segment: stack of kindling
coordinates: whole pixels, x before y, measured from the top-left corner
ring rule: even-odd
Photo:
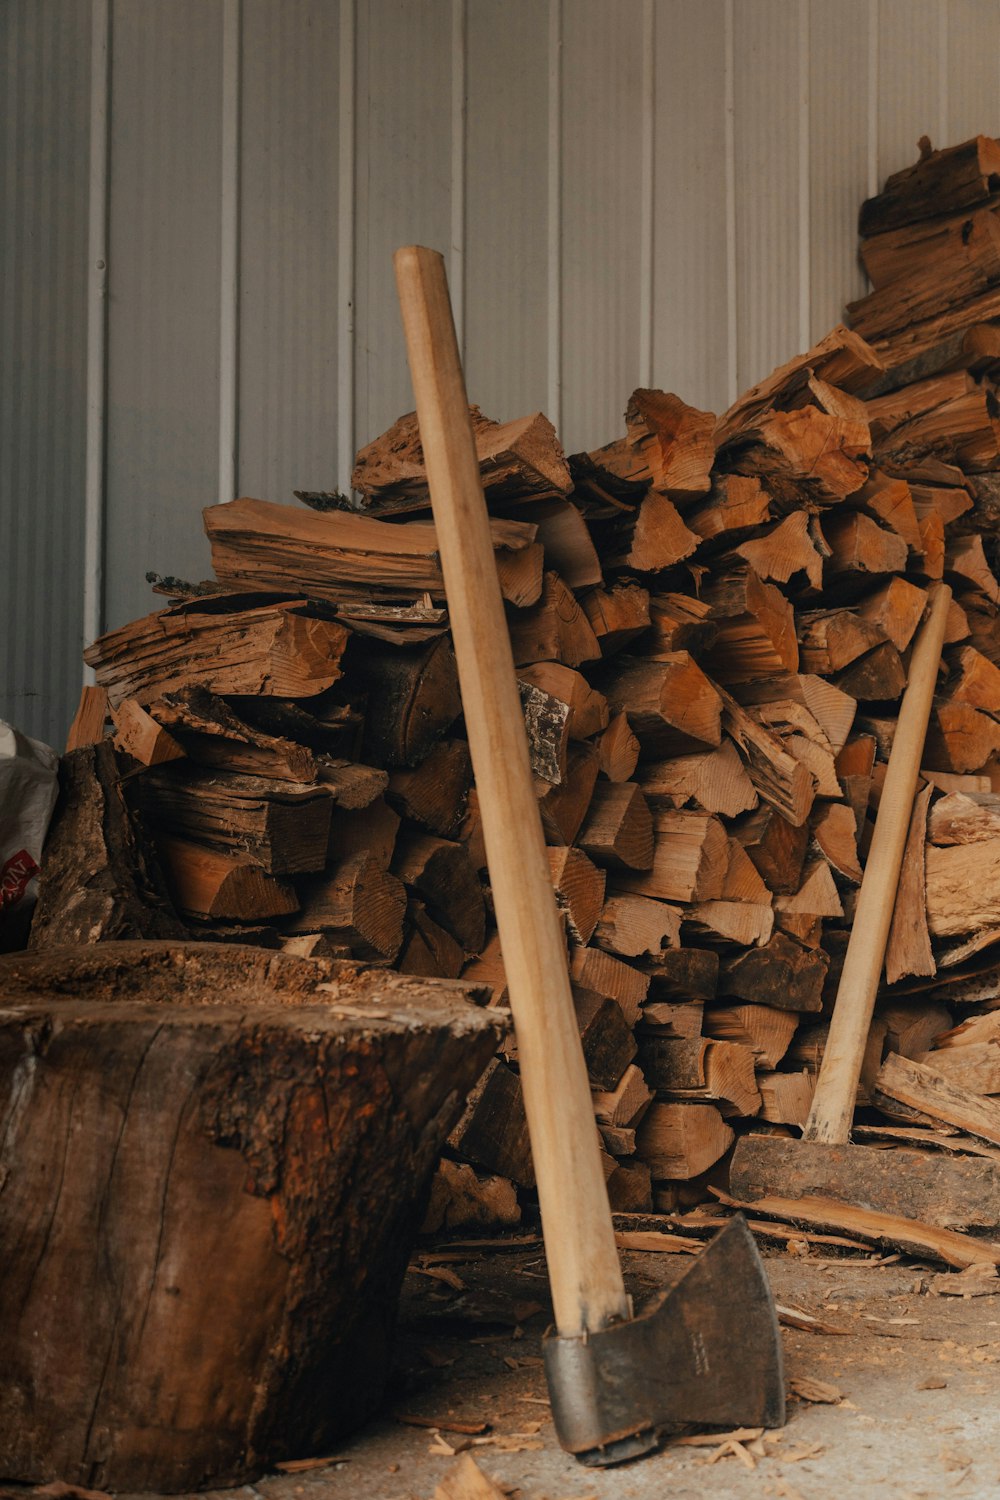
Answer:
[[[863,255],[875,288],[836,330],[714,417],[663,391],[636,390],[626,408],[624,437],[567,461],[543,415],[501,425],[472,413],[546,837],[613,1206],[637,1210],[690,1198],[748,1120],[779,1131],[801,1125],[808,1110],[915,636],[935,579],[956,591],[890,951],[858,1101],[913,1120],[913,1107],[894,1101],[887,1050],[914,1064],[943,1037],[936,1059],[984,1094],[1000,1091],[989,1017],[974,1023],[974,1047],[955,1045],[952,1011],[921,993],[947,971],[946,1000],[989,1002],[1000,983],[969,975],[1000,925],[1000,595],[983,539],[1000,518],[1000,427],[990,374],[1000,359],[1000,332],[982,321],[1000,314],[1000,146],[984,139],[924,158],[862,209]],[[158,586],[180,602],[102,638],[85,654],[107,696],[116,747],[140,781],[142,806],[180,911],[211,937],[216,919],[299,953],[348,954],[415,974],[485,979],[500,1003],[505,989],[416,421],[409,415],[357,455],[354,508],[337,495],[300,494],[309,510],[242,499],[205,512],[216,583]],[[516,1214],[511,1184],[532,1186],[514,1040],[506,1042],[451,1136],[464,1190]]]

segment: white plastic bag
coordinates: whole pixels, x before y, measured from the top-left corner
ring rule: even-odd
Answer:
[[[28,925],[37,894],[37,879],[45,838],[58,791],[58,756],[49,746],[26,736],[0,719],[0,950],[20,946],[26,938]]]

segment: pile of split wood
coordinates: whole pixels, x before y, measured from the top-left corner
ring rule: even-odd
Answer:
[[[1000,1091],[1000,1029],[986,1012],[956,1032],[954,1006],[989,1008],[1000,987],[988,947],[1000,934],[1000,589],[988,558],[1000,510],[1000,426],[991,374],[999,363],[1000,269],[1000,146],[983,139],[923,158],[862,208],[863,258],[875,287],[817,347],[782,367],[718,418],[662,391],[636,390],[626,408],[626,436],[568,461],[543,415],[501,425],[473,415],[550,857],[613,1206],[634,1211],[691,1200],[747,1122],[778,1130],[801,1125],[808,1110],[914,639],[935,579],[954,587],[946,656],[859,1104],[913,1121],[912,1070],[935,1044],[934,1067],[983,1096]],[[85,654],[97,675],[75,731],[78,744],[104,734],[105,693],[125,788],[151,830],[178,913],[208,935],[240,933],[299,953],[348,954],[415,974],[486,981],[501,1004],[504,984],[418,432],[410,415],[357,455],[355,509],[336,495],[301,494],[309,509],[241,499],[205,512],[216,582],[191,588],[166,579],[157,586],[177,603],[99,639]],[[513,1039],[490,1066],[453,1135],[447,1177],[467,1216],[517,1217],[516,1188],[533,1186]],[[60,901],[44,895],[38,942],[59,931]]]

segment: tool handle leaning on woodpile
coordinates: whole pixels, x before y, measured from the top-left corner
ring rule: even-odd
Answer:
[[[849,1141],[857,1088],[882,969],[945,632],[951,589],[942,583],[933,594],[930,610],[912,654],[908,684],[903,698],[870,847],[813,1102],[803,1134],[805,1140],[841,1144]]]
[[[466,726],[480,804],[487,859],[514,1021],[557,1329],[563,1337],[595,1332],[630,1314],[615,1244],[587,1075],[572,1002],[564,937],[556,907],[539,812],[531,778],[526,737],[442,257],[428,248],[406,247],[396,251],[394,262],[460,682]]]

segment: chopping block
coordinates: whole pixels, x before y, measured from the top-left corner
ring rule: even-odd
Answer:
[[[183,1491],[247,1481],[278,1460],[324,1452],[374,1412],[384,1389],[401,1283],[444,1138],[505,1029],[504,1014],[467,1003],[472,988],[232,945],[120,942],[0,959],[0,1412],[0,1474],[26,1482],[63,1481],[115,1491]]]

